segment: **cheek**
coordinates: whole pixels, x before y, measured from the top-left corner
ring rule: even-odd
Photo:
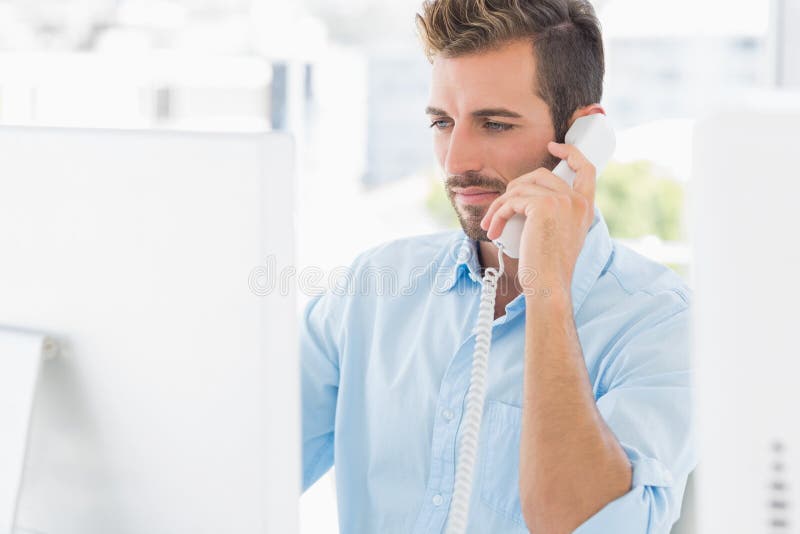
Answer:
[[[526,144],[514,144],[513,146],[497,147],[494,155],[499,169],[504,169],[504,174],[507,179],[513,179],[541,167],[548,153],[545,146],[545,154],[543,155],[541,149],[532,144],[524,143]]]
[[[558,161],[547,149],[547,143],[550,138],[540,137],[536,137],[538,138],[522,140],[514,145],[511,149],[504,152],[505,161],[508,161],[508,168],[513,168],[516,173],[515,177],[532,171],[542,167],[548,168],[550,171]]]

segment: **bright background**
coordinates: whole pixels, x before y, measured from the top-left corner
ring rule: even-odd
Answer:
[[[418,0],[0,0],[0,123],[123,128],[162,128],[223,131],[263,129],[287,130],[295,134],[298,150],[297,195],[299,267],[314,265],[327,269],[348,264],[359,250],[391,238],[440,230],[455,224],[434,159],[425,115],[430,69],[415,38],[413,19]],[[691,168],[691,129],[699,116],[742,91],[787,84],[786,71],[800,72],[800,53],[789,53],[785,34],[800,31],[800,20],[786,20],[785,0],[597,0],[595,4],[604,29],[608,65],[603,103],[619,136],[616,157],[599,181],[597,200],[615,237],[686,276],[691,261],[685,227],[685,196]],[[302,533],[337,533],[333,472],[319,482],[301,498]],[[678,531],[691,532],[691,506]]]

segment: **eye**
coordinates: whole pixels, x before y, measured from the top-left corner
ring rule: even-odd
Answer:
[[[498,132],[507,131],[513,128],[513,125],[502,123],[492,121],[488,121],[483,124],[487,129]]]
[[[431,128],[442,129],[447,125],[448,121],[447,120],[439,119],[441,120],[436,120],[431,123],[430,126]]]

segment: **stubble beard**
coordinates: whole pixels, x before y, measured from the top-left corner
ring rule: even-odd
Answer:
[[[505,191],[507,184],[499,179],[487,177],[473,171],[469,171],[462,175],[449,176],[445,181],[445,189],[462,228],[468,238],[479,241],[490,241],[485,230],[481,228],[480,223],[491,204],[484,205],[463,205],[459,206],[455,200],[455,194],[452,188],[459,187],[465,188],[472,186],[481,187],[495,191],[502,195]],[[536,168],[542,167],[553,170],[560,160],[556,156],[548,155]]]

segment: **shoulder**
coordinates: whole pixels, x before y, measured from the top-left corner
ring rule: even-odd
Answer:
[[[607,287],[613,287],[621,300],[631,304],[635,303],[643,307],[649,308],[658,315],[668,314],[689,310],[692,294],[685,280],[672,269],[641,254],[614,239],[613,253],[604,273],[601,277]]]
[[[369,248],[358,254],[352,262],[329,278],[327,289],[323,295],[329,305],[348,306],[355,301],[361,302],[377,297],[391,297],[408,284],[431,280],[433,276],[422,276],[426,274],[436,273],[443,265],[454,261],[465,239],[463,232],[459,230],[450,230],[423,235],[407,237],[387,241]]]
[[[408,293],[409,288],[420,288],[419,284],[431,283],[436,272],[447,262],[455,258],[465,238],[461,230],[452,230],[391,240],[369,248],[358,254],[350,264],[329,277],[326,290],[312,298],[305,307],[304,321],[307,327],[328,331],[328,337],[338,337],[348,330],[342,326],[349,321],[361,324],[369,317],[373,317],[377,308],[398,301],[398,297]],[[429,294],[426,290],[415,294]]]
[[[672,386],[686,386],[691,365],[690,337],[692,293],[684,279],[670,268],[653,260],[614,240],[613,252],[606,269],[596,283],[597,297],[591,302],[587,320],[596,324],[592,332],[596,335],[595,351],[586,362],[598,376],[598,395],[624,383],[643,383],[651,377],[661,377]]]
[[[392,266],[399,269],[410,268],[419,265],[426,265],[432,262],[441,261],[451,254],[455,257],[464,238],[462,230],[449,230],[429,234],[400,238],[385,242],[367,249],[357,256],[352,266],[356,270],[371,266],[375,267]]]
[[[691,309],[692,293],[685,280],[672,269],[641,254],[613,239],[612,251],[605,267],[593,286],[580,311],[580,321],[592,334],[596,350],[595,357],[613,358],[621,351],[636,345],[645,346],[651,355],[670,347],[676,351],[687,352],[691,325]]]

